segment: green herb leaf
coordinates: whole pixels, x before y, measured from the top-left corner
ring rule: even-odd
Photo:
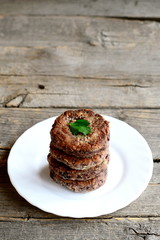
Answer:
[[[87,125],[91,124],[86,120],[84,119],[79,119],[74,122],[69,123],[69,126],[71,131],[73,135],[77,135],[77,134],[81,133],[85,135],[89,134],[91,132],[91,128]]]
[[[90,124],[87,120],[83,119],[79,119],[74,122],[69,124],[70,126],[70,124],[74,124],[75,126],[75,124],[81,126],[88,126]]]

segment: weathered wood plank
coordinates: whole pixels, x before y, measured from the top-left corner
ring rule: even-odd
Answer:
[[[40,121],[59,114],[67,109],[42,109],[44,108],[38,109],[27,109],[21,108],[17,109],[9,108],[0,108],[0,149],[10,149],[13,144],[16,140],[23,132],[34,124]],[[147,109],[93,109],[98,113],[112,116],[122,120],[126,122],[138,130],[145,138],[149,144],[151,148],[153,155],[154,159],[160,159],[160,143],[159,128],[160,110],[158,109],[153,110]]]
[[[27,25],[24,30],[31,26],[33,20],[28,24],[26,20],[17,20],[20,23],[18,24],[13,21],[15,27],[20,28],[13,34],[13,42],[11,41],[12,37],[9,33],[5,33],[6,29],[3,29],[4,35],[4,40],[2,40],[2,45],[8,40],[9,44],[14,42],[22,44],[24,38],[24,47],[6,46],[0,46],[0,74],[15,75],[61,75],[77,77],[87,77],[102,78],[113,77],[117,78],[120,76],[126,78],[130,75],[138,76],[142,78],[147,75],[155,77],[160,75],[159,61],[160,57],[159,52],[160,45],[158,40],[160,35],[160,23],[156,22],[147,22],[110,19],[71,18],[67,20],[63,17],[59,17],[55,22],[50,20],[50,24],[56,33],[52,35],[52,31],[47,26],[48,21],[42,24],[42,33],[45,37],[42,38],[42,44],[41,46],[38,37],[34,32],[37,25],[33,25],[30,37],[29,33],[27,38],[23,29],[23,25]],[[31,47],[33,34],[33,45],[37,45],[35,43],[37,38],[38,46]],[[16,39],[17,32],[20,34]],[[49,35],[49,40],[46,39]],[[29,45],[27,48],[27,41]]]
[[[130,17],[159,18],[159,14],[160,2],[157,0],[150,1],[146,0],[138,0],[134,1],[126,0],[115,0],[114,2],[111,0],[106,0],[108,1],[102,0],[92,1],[88,0],[76,1],[72,0],[68,1],[62,0],[63,1],[52,0],[54,1],[49,0],[45,0],[45,2],[42,0],[35,1],[29,0],[24,2],[20,0],[13,1],[11,0],[1,0],[0,2],[1,6],[0,11],[1,14],[31,14],[38,15],[36,14],[49,15],[79,15],[102,16],[109,16]]]
[[[153,175],[151,181],[151,183],[158,184],[160,184],[160,160],[159,162],[155,162],[154,164]]]
[[[9,154],[9,150],[4,150],[0,149],[0,168],[6,165],[8,156]]]
[[[30,48],[0,47],[0,74],[5,75],[59,75],[77,77],[88,77],[103,78],[112,76],[118,78],[119,75],[125,78],[129,75],[133,75],[134,74],[143,77],[146,75],[158,76],[160,75],[159,62],[159,52],[157,48],[157,44],[153,45],[152,50],[148,45],[145,49],[142,47],[136,47],[133,49],[128,48],[116,49],[114,50],[110,48],[96,47],[88,46],[81,44],[83,45],[78,47],[72,46],[60,46],[53,48]]]
[[[103,79],[82,79],[47,76],[33,76],[19,77],[21,76],[14,77],[0,76],[0,105],[8,107],[45,107],[79,107],[102,108],[108,107],[119,108],[160,108],[160,100],[159,95],[160,83],[159,78],[151,78],[147,77],[143,79],[138,78],[132,79],[121,79],[117,80],[113,78]]]
[[[77,55],[83,54],[83,47],[92,47],[91,49],[102,49],[108,57],[109,49],[113,52],[120,50],[124,55],[126,50],[133,51],[141,47],[141,56],[143,56],[143,52],[147,47],[146,51],[155,49],[159,46],[158,37],[160,34],[160,23],[152,21],[133,21],[121,19],[86,17],[44,16],[0,16],[0,46],[7,46],[11,47],[15,46],[20,47],[41,47],[36,54],[36,53],[30,57],[30,60],[40,57],[49,57],[42,47],[57,47],[62,48],[70,54],[66,46],[72,46],[74,47],[79,46],[80,50],[75,50]],[[5,51],[12,51],[15,49],[5,49]]]
[[[144,239],[149,240],[158,240],[160,237],[160,227],[159,229],[160,222],[160,218],[144,219],[125,218],[127,219],[119,218],[108,219],[94,220],[96,219],[80,220],[76,219],[76,220],[69,219],[59,220],[42,220],[36,221],[32,220],[26,221],[16,221],[12,220],[5,222],[0,222],[0,235],[1,239],[6,240],[22,239],[25,235],[25,240],[35,240],[39,239],[44,240],[52,240],[50,239],[63,240],[61,239],[70,240],[72,239],[77,240],[91,240],[95,239],[104,240],[104,239],[117,240],[131,239],[132,240],[140,240]]]

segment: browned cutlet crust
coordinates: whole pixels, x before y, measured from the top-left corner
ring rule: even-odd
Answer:
[[[96,177],[86,181],[70,180],[66,180],[61,177],[53,172],[54,171],[50,171],[50,175],[52,179],[56,182],[61,184],[61,185],[66,187],[71,190],[75,192],[87,192],[98,189],[100,187],[106,182],[107,170],[105,170],[102,172]]]
[[[101,151],[94,155],[89,157],[78,157],[71,155],[69,155],[64,152],[60,150],[55,148],[51,142],[50,148],[50,152],[52,156],[52,157],[61,162],[67,165],[71,168],[78,170],[85,170],[98,165],[102,163],[105,159],[108,154],[108,143],[106,149]]]
[[[90,168],[87,170],[77,170],[73,169],[62,163],[53,158],[52,157],[50,153],[48,156],[48,158],[49,166],[50,170],[64,179],[73,180],[78,180],[85,181],[94,178],[107,168],[108,160],[109,159],[107,155],[106,159],[104,161],[104,162],[97,166]]]
[[[97,114],[90,110],[86,109],[82,109],[80,110],[73,110],[67,111],[60,115],[55,121],[50,132],[52,141],[52,144],[57,148],[63,151],[68,154],[77,156],[78,157],[83,157],[88,156],[86,157],[93,155],[106,148],[106,144],[109,139],[109,124],[101,115]],[[75,121],[79,119],[83,119],[87,120],[90,124],[91,129],[91,133],[87,134],[86,136],[82,134],[75,135],[74,136],[70,130],[68,123]]]

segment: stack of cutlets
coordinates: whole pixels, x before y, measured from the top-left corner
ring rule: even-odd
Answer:
[[[50,173],[51,178],[56,182],[64,186],[73,191],[78,192],[85,192],[97,189],[104,184],[106,180],[107,170],[107,165],[109,161],[109,138],[110,134],[109,129],[109,124],[101,115],[97,114],[90,110],[86,109],[79,110],[73,110],[67,111],[60,115],[55,121],[50,132],[51,136],[50,151],[48,158]],[[71,131],[69,124],[79,119],[83,119],[88,120],[91,131],[89,134],[85,135],[81,133],[74,135]]]

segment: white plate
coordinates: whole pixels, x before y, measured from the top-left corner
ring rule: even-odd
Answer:
[[[56,117],[50,118],[35,125],[22,134],[13,146],[8,159],[8,172],[12,183],[20,195],[33,205],[45,211],[62,216],[66,216],[79,218],[84,217],[93,217],[111,213],[126,206],[139,197],[141,193],[145,190],[152,175],[153,165],[152,153],[144,138],[133,128],[127,124],[117,119],[108,116],[104,116],[110,123],[111,134],[110,145],[110,161],[108,169],[108,176],[105,185],[94,191],[87,193],[75,193],[52,181],[49,175],[47,156],[49,150],[50,136],[49,132]]]

